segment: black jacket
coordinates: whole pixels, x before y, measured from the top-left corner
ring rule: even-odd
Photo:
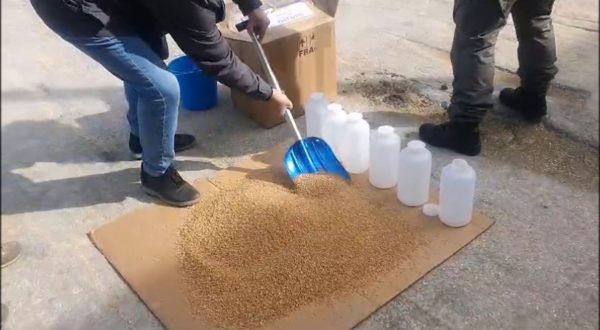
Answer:
[[[31,0],[32,5],[38,14],[49,27],[61,35],[76,37],[128,36],[135,35],[145,40],[152,49],[164,59],[168,57],[168,50],[164,34],[169,33],[182,50],[195,61],[203,71],[216,77],[218,81],[257,99],[268,100],[272,95],[272,87],[255,73],[236,56],[215,26],[224,10],[222,0]],[[261,0],[234,0],[245,14],[261,6]]]

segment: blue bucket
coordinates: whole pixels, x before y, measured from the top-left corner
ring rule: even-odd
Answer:
[[[175,75],[179,83],[180,87],[181,103],[184,108],[191,111],[201,111],[208,110],[217,106],[218,100],[217,83],[215,79],[203,73],[195,64],[189,56],[182,56],[171,61],[168,66],[168,70]]]

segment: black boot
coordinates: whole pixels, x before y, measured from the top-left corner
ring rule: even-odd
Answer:
[[[187,134],[176,134],[174,140],[174,148],[175,152],[180,152],[191,148],[196,145],[196,140],[194,136]],[[142,148],[139,137],[132,134],[130,134],[129,142],[129,146],[130,150],[136,159],[141,159],[142,155]]]
[[[437,125],[427,123],[420,126],[419,131],[419,135],[421,140],[433,146],[452,150],[459,153],[470,156],[477,156],[481,151],[480,134],[478,124],[468,124],[447,122]]]
[[[499,97],[500,102],[506,106],[511,108],[521,114],[527,122],[534,124],[540,123],[542,119],[547,113],[547,107],[545,93],[529,93],[521,87],[515,88],[517,89],[505,88],[500,92]]]
[[[166,203],[174,206],[183,207],[192,205],[198,202],[200,198],[200,194],[193,186],[188,183],[181,177],[176,169],[172,166],[162,175],[158,177],[151,176],[145,173],[142,165],[141,178],[141,182],[143,187],[147,194],[158,198]]]

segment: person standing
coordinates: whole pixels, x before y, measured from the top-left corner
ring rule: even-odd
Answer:
[[[422,125],[419,130],[420,139],[431,145],[452,150],[465,155],[474,156],[480,154],[481,148],[479,125],[486,112],[494,106],[492,101],[494,74],[494,54],[496,41],[500,30],[506,25],[508,14],[512,15],[518,41],[518,53],[520,86],[514,89],[510,88],[503,89],[499,96],[500,102],[518,112],[528,123],[539,123],[547,113],[546,96],[551,81],[557,73],[555,39],[551,17],[554,0],[455,0],[453,16],[456,25],[451,52],[451,59],[454,77],[452,98],[448,109],[449,121],[438,125],[427,123]]]
[[[179,85],[175,76],[169,72],[163,60],[169,57],[165,34],[170,34],[185,54],[191,57],[205,73],[213,76],[223,84],[236,89],[256,99],[275,103],[281,109],[292,106],[290,100],[280,91],[276,90],[240,60],[233,52],[215,25],[224,18],[225,2],[221,0],[31,0],[32,7],[48,27],[68,42],[101,65],[124,83],[125,94],[129,105],[127,116],[130,128],[129,149],[135,154],[142,154],[141,183],[146,192],[173,206],[188,206],[197,202],[201,195],[193,186],[183,180],[173,165],[174,153],[194,146],[195,139],[192,135],[176,134],[179,102]],[[270,23],[259,0],[234,0],[249,19],[248,29],[262,39]]]

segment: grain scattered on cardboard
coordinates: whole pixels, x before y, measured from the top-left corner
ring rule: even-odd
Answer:
[[[236,190],[222,190],[207,197],[191,210],[191,215],[182,228],[178,244],[178,260],[189,302],[194,313],[209,318],[216,326],[228,328],[255,328],[285,316],[302,306],[313,303],[321,303],[363,288],[380,276],[385,274],[407,258],[424,242],[404,220],[402,215],[388,210],[373,191],[362,191],[345,182],[329,176],[303,176],[293,190],[266,181],[244,179],[239,181]]]

